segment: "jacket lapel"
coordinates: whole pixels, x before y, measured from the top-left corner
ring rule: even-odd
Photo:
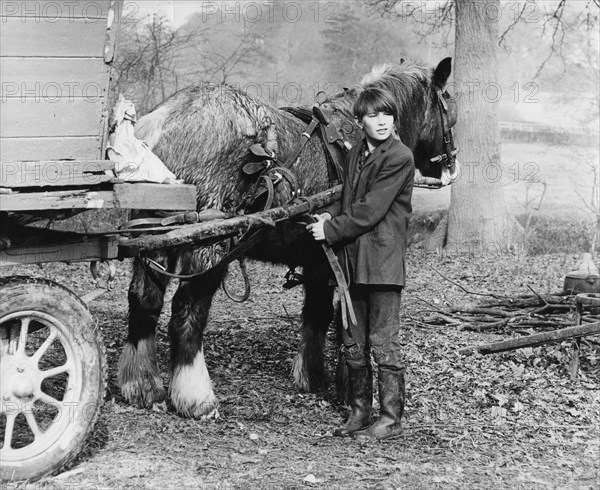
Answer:
[[[362,169],[366,168],[369,165],[384,152],[387,151],[392,144],[394,140],[393,136],[390,136],[386,141],[377,146],[373,152],[372,152],[364,163]]]

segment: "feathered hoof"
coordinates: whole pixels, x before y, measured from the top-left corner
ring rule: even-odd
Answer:
[[[160,379],[149,379],[147,378],[141,381],[132,381],[126,382],[121,385],[121,392],[128,404],[142,408],[151,408],[154,404],[163,402],[166,398],[166,391]]]
[[[151,408],[154,403],[160,403],[166,399],[166,392],[158,368],[155,355],[154,338],[141,339],[136,346],[129,342],[125,344],[120,360],[117,382],[126,401],[132,405],[145,408]]]
[[[202,348],[197,354],[193,363],[175,366],[170,387],[170,397],[174,408],[181,415],[198,419],[203,420],[215,419],[219,417],[218,408],[218,402],[213,390],[212,383],[206,365]]]
[[[178,403],[172,399],[173,405],[177,413],[183,416],[204,421],[217,420],[220,416],[218,408],[219,404],[216,399],[195,404],[190,405]]]
[[[329,378],[323,369],[314,369],[312,373],[309,373],[309,371],[305,366],[303,355],[300,351],[296,355],[293,362],[292,373],[294,384],[299,391],[311,392],[315,393],[327,388],[329,384]]]
[[[294,380],[294,384],[296,388],[300,391],[304,391],[309,392],[311,388],[308,375],[304,367],[303,357],[301,352],[298,352],[295,357],[293,362],[292,371],[292,375]]]

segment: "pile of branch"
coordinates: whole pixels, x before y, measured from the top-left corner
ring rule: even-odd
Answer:
[[[463,329],[478,332],[508,329],[514,330],[534,328],[551,329],[573,326],[574,322],[574,314],[576,307],[574,295],[568,295],[564,293],[540,294],[528,286],[532,293],[531,295],[507,296],[490,293],[481,293],[468,290],[461,285],[447,278],[433,268],[432,269],[439,275],[469,294],[484,297],[478,303],[466,305],[454,305],[444,308],[439,308],[431,304],[436,311],[421,320],[427,324],[449,324],[460,325]],[[583,321],[599,321],[591,315]]]
[[[424,323],[448,323],[461,325],[463,329],[479,332],[509,328],[515,329],[536,327],[541,328],[554,328],[573,325],[573,318],[571,314],[575,311],[575,301],[573,296],[565,296],[557,294],[548,294],[543,296],[539,295],[498,298],[482,301],[474,305],[455,305],[442,309],[423,319]]]

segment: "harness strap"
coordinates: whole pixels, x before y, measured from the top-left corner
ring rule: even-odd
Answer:
[[[452,128],[449,126],[447,118],[448,106],[445,100],[444,95],[441,90],[437,89],[438,104],[441,120],[444,142],[445,154],[439,155],[430,159],[432,163],[448,162],[446,164],[452,172],[454,171],[455,157],[458,151],[455,147],[454,144]]]
[[[171,215],[163,217],[150,217],[131,220],[122,225],[120,229],[122,231],[127,231],[131,228],[136,228],[141,226],[156,225],[164,227],[177,224],[194,224],[200,222],[209,221],[217,219],[223,219],[231,217],[230,215],[220,210],[211,208],[198,212],[189,212]]]
[[[227,285],[226,276],[223,278],[222,285],[223,290],[228,297],[235,302],[239,303],[243,303],[249,298],[251,290],[250,286],[249,277],[247,271],[246,264],[242,256],[236,260],[238,261],[243,280],[244,280],[244,293],[241,295],[236,295],[230,291]]]
[[[169,272],[159,263],[149,258],[145,257],[142,259],[150,269],[163,275],[174,278],[186,281],[192,280],[196,280],[210,276],[220,272],[233,261],[240,258],[261,240],[266,233],[271,230],[267,228],[260,228],[247,233],[239,240],[238,245],[231,250],[214,266],[202,272],[191,274],[178,274]]]
[[[340,291],[340,295],[343,327],[351,334],[350,326],[348,323],[349,319],[351,326],[355,327],[357,325],[357,321],[350,297],[349,288],[342,268],[335,254],[332,249],[325,241],[321,242],[321,246],[329,263],[338,287]],[[315,218],[311,214],[302,215],[303,221],[310,222],[316,222]]]
[[[302,150],[311,136],[317,126],[318,126],[319,122],[317,118],[313,118],[307,128],[305,132],[301,134],[302,139],[295,149],[282,166],[288,167],[292,165],[299,156]]]

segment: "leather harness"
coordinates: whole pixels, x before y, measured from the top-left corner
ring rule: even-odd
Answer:
[[[458,148],[455,148],[452,128],[456,122],[455,120],[449,121],[449,112],[447,100],[451,99],[450,93],[437,89],[437,98],[441,121],[444,143],[444,153],[436,156],[429,160],[433,163],[440,163],[444,166],[448,167],[451,173],[454,173],[456,160],[456,156],[458,152]]]

